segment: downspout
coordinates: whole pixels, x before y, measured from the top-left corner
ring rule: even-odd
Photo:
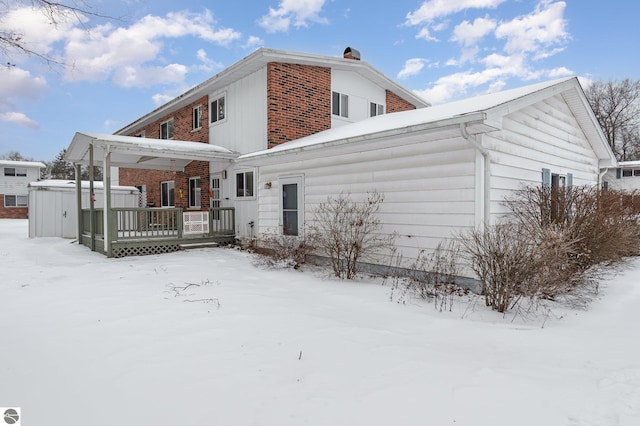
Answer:
[[[475,136],[470,135],[467,130],[467,123],[461,123],[460,126],[461,136],[473,146],[482,155],[484,164],[483,184],[481,188],[481,199],[483,204],[482,213],[482,222],[485,227],[490,226],[490,216],[491,212],[490,199],[490,168],[491,160],[489,151],[479,143],[476,140]]]
[[[598,191],[599,191],[604,188],[602,188],[603,182],[603,178],[605,174],[609,171],[611,167],[606,167],[598,176]]]
[[[104,152],[103,171],[103,176],[104,216],[103,228],[104,248],[107,257],[113,257],[112,248],[112,238],[116,235],[114,229],[111,229],[113,224],[112,218],[113,214],[111,206],[111,175],[110,177],[111,159],[110,146],[107,145]]]

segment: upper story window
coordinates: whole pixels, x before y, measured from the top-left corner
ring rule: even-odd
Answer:
[[[226,95],[222,95],[211,102],[210,114],[211,118],[211,123],[215,123],[224,120],[226,117]]]
[[[371,101],[370,106],[370,117],[373,117],[379,115],[383,115],[384,113],[384,106],[381,104],[377,104]]]
[[[202,126],[202,106],[200,105],[198,106],[193,108],[192,121],[192,128],[193,130],[197,130],[201,128]]]
[[[4,170],[4,176],[8,176],[25,177],[27,176],[27,169],[25,168],[21,168],[5,167]]]
[[[254,171],[246,171],[242,172],[236,173],[236,197],[240,198],[247,197],[254,197]]]
[[[144,138],[146,137],[146,135],[145,131],[143,131],[134,136]]]
[[[174,135],[174,121],[175,120],[171,119],[160,124],[160,139],[173,139]]]
[[[348,95],[336,92],[332,92],[332,115],[348,118]]]

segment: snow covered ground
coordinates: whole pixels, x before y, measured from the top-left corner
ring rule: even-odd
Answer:
[[[27,239],[27,221],[0,219],[0,406],[22,408],[22,426],[193,425],[568,425],[639,425],[640,413],[640,262],[604,282],[600,296],[586,311],[557,307],[550,319],[534,318],[527,322],[458,301],[453,312],[437,312],[430,303],[397,304],[389,301],[390,288],[377,281],[342,282],[329,277],[327,273],[265,270],[252,264],[252,255],[229,249],[203,249],[164,255],[109,259],[63,239]]]

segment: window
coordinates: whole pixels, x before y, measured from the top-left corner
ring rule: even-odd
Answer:
[[[247,171],[245,172],[241,172],[236,174],[236,197],[254,197],[254,181],[253,183],[254,175],[254,171]]]
[[[174,123],[173,119],[170,119],[160,125],[160,139],[173,139],[174,133]]]
[[[7,207],[27,207],[28,205],[28,197],[25,195],[5,195],[4,200],[4,206]]]
[[[225,94],[224,96],[219,97],[211,102],[210,114],[211,116],[211,123],[215,123],[224,120],[226,116],[226,109]]]
[[[199,177],[189,178],[189,208],[201,208],[201,180]]]
[[[202,125],[202,106],[198,106],[194,108],[193,107],[192,122],[192,126],[193,130],[201,129]]]
[[[332,114],[338,116],[348,118],[348,95],[343,94],[336,92],[332,92]]]
[[[288,177],[279,179],[281,190],[281,214],[282,234],[296,236],[302,235],[302,229],[304,221],[303,182],[303,177]]]
[[[139,133],[135,136],[137,137],[144,138],[146,137],[146,135],[145,131],[143,131]]]
[[[633,172],[633,174],[635,177],[640,176],[640,169],[635,169]]]
[[[4,176],[8,176],[25,177],[27,176],[27,169],[25,168],[11,168],[7,167],[5,168],[4,169]]]
[[[161,207],[173,207],[175,203],[174,192],[174,181],[161,182]]]
[[[384,106],[381,104],[377,104],[371,101],[370,106],[370,117],[374,117],[375,116],[384,114]]]
[[[631,177],[633,172],[631,169],[623,169],[622,172],[622,176],[625,177]]]

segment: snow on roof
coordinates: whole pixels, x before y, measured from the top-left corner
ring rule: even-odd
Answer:
[[[35,168],[35,167],[40,168],[45,168],[46,166],[42,162],[24,161],[1,160],[0,161],[0,166],[17,167],[26,167],[26,168],[30,167]]]
[[[61,188],[76,189],[76,182],[72,180],[50,179],[48,180],[43,180],[29,183],[29,188]],[[113,186],[112,184],[111,188],[112,190],[121,191],[138,191],[137,187],[131,186]],[[94,189],[100,190],[104,189],[104,185],[102,181],[94,181]],[[81,187],[84,189],[90,189],[90,181],[81,181]]]
[[[472,117],[476,113],[480,113],[550,87],[551,87],[576,78],[572,77],[544,82],[504,91],[484,95],[430,107],[382,115],[327,130],[299,139],[282,144],[267,150],[243,155],[238,159],[245,159],[317,145],[394,130],[399,130],[430,123],[444,122],[450,119],[467,116]]]
[[[622,161],[618,162],[618,166],[622,168],[631,168],[640,166],[640,161],[636,161],[638,160],[634,161]]]

